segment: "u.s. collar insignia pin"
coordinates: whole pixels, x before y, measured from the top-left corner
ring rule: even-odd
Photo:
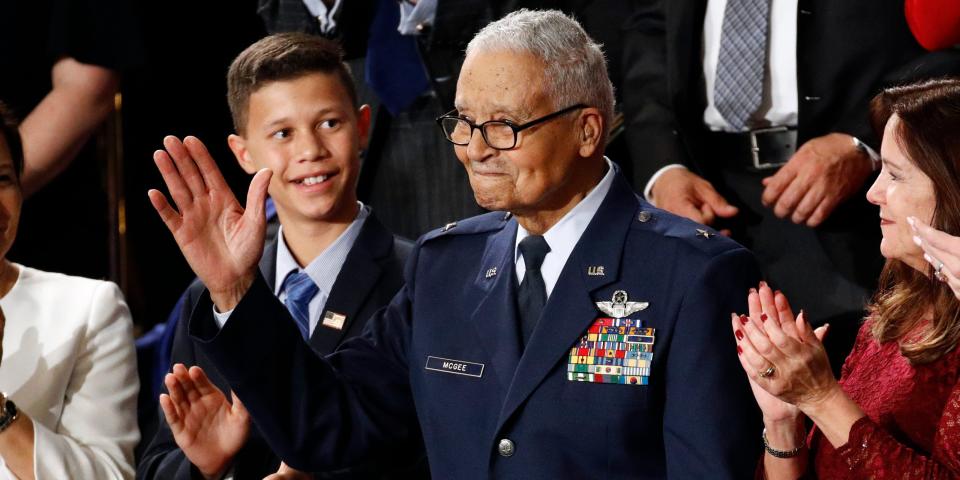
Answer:
[[[716,235],[704,229],[698,229],[700,228],[696,229],[696,235],[708,239]]]
[[[487,278],[488,279],[497,275],[497,269],[498,268],[494,267],[486,270],[485,274],[485,278]]]
[[[601,265],[597,266],[589,266],[587,270],[588,276],[606,276],[604,271],[605,267]]]
[[[615,319],[623,318],[645,309],[649,306],[649,302],[636,302],[628,301],[628,295],[626,291],[622,290],[618,290],[613,293],[611,301],[604,301],[596,302],[597,308],[604,313]]]

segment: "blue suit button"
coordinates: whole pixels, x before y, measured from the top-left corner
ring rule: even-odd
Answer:
[[[498,446],[498,452],[501,456],[506,457],[512,456],[515,452],[515,448],[514,444],[511,440],[507,439],[500,439]]]

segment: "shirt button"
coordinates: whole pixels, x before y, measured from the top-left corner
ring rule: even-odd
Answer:
[[[508,457],[512,456],[515,452],[515,448],[514,444],[511,440],[507,439],[500,439],[498,446],[498,451],[500,455],[504,457]]]

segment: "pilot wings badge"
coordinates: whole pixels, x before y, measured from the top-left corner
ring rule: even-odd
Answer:
[[[649,302],[636,302],[628,301],[628,295],[626,291],[622,290],[618,290],[613,293],[611,301],[605,301],[595,302],[598,309],[611,317],[616,319],[625,318],[637,312],[644,310],[649,306]]]

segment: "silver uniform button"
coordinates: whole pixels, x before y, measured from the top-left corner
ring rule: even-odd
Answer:
[[[642,223],[646,223],[647,222],[651,219],[651,215],[650,212],[646,211],[641,211],[638,216],[638,221]]]
[[[498,451],[500,455],[504,457],[508,457],[512,456],[515,452],[515,448],[514,444],[511,440],[507,439],[500,439],[498,446]]]

